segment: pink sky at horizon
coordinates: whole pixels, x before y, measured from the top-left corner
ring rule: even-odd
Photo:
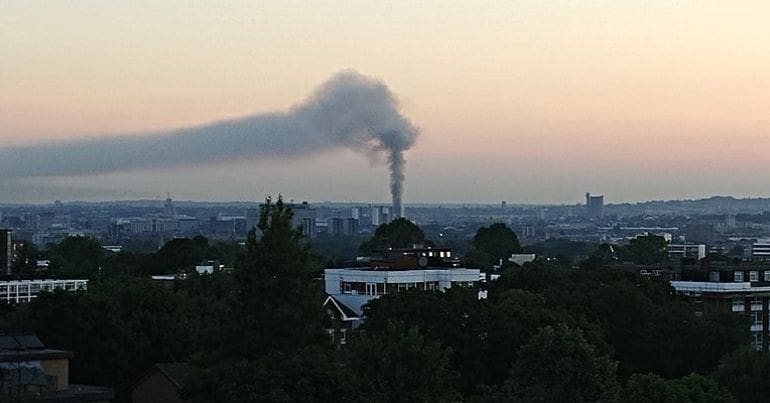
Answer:
[[[414,148],[408,152],[406,202],[436,201],[578,203],[586,191],[606,194],[609,202],[719,195],[770,196],[770,179],[756,174],[770,168],[763,151],[770,143],[770,3],[758,1],[718,2],[530,1],[427,2],[318,2],[280,1],[189,4],[181,1],[151,3],[9,1],[0,7],[0,147],[87,136],[143,132],[181,127],[261,112],[284,110],[304,99],[318,85],[339,70],[350,68],[385,81],[401,100],[404,113],[423,131]],[[135,172],[33,182],[109,190],[119,188],[134,196],[173,193],[178,197],[217,200],[256,198],[279,192],[300,200],[388,200],[386,169],[346,150],[297,161],[264,161],[168,171]],[[21,194],[0,196],[0,202],[67,198],[71,196]]]

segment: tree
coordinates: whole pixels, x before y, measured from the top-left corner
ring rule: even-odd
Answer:
[[[667,243],[663,237],[654,235],[638,236],[630,241],[627,249],[633,262],[639,264],[650,264],[662,262],[668,260]]]
[[[414,245],[422,245],[431,246],[434,244],[427,240],[423,231],[415,224],[405,218],[398,218],[388,223],[380,225],[375,231],[374,236],[360,245],[359,250],[362,253],[370,253],[378,249],[397,248],[408,248]]]
[[[280,198],[274,203],[268,198],[262,206],[258,227],[262,234],[259,241],[253,229],[249,234],[246,244],[246,252],[236,266],[234,276],[237,287],[234,308],[236,329],[232,334],[236,357],[260,356],[271,350],[287,351],[328,339],[325,329],[326,314],[321,305],[322,295],[314,281],[318,270],[313,266],[308,247],[300,242],[302,235],[300,230],[292,227],[292,212]]]
[[[635,374],[629,379],[622,395],[621,402],[634,403],[733,403],[737,401],[727,390],[714,380],[699,374],[694,373],[682,378],[669,380],[654,374]]]
[[[486,227],[482,227],[478,229],[473,239],[473,250],[466,257],[470,266],[487,269],[496,264],[501,260],[505,260],[512,254],[517,253],[521,253],[522,250],[516,235],[508,226],[502,223],[496,223]]]
[[[148,279],[125,279],[92,283],[87,292],[58,291],[51,293],[42,293],[35,301],[20,308],[14,321],[15,327],[34,331],[47,346],[74,351],[74,357],[70,363],[70,375],[72,383],[81,383],[113,386],[120,401],[128,399],[130,384],[155,362],[178,362],[186,359],[195,339],[193,330],[184,319],[183,309],[185,302],[181,295],[170,292],[161,285],[153,283]]]
[[[449,352],[437,343],[425,340],[416,327],[408,327],[402,322],[390,322],[382,333],[363,331],[350,340],[348,353],[344,355],[346,371],[343,377],[345,398],[339,400],[359,402],[447,402],[456,401],[459,397],[453,388],[454,374],[448,369]]]
[[[233,275],[233,285],[222,328],[222,341],[219,348],[202,354],[196,363],[200,370],[194,387],[187,391],[188,396],[216,401],[288,401],[305,400],[326,401],[333,392],[333,371],[322,363],[331,361],[331,343],[326,332],[328,318],[322,306],[322,296],[314,280],[317,273],[306,245],[301,244],[302,232],[292,226],[292,212],[280,198],[275,202],[268,198],[262,206],[258,228],[263,235],[257,239],[255,230],[250,231],[246,244],[246,250],[237,263]]]
[[[47,253],[51,261],[50,270],[56,276],[62,278],[74,278],[81,277],[93,278],[97,276],[107,253],[96,239],[88,237],[77,236],[75,237],[68,237],[50,249]]]
[[[201,236],[197,236],[193,239],[183,238],[175,238],[166,243],[157,253],[153,261],[153,265],[152,274],[170,274],[180,272],[192,268],[203,260],[206,256],[208,245],[207,239]]]
[[[41,254],[37,247],[32,243],[26,240],[22,242],[12,262],[12,274],[14,278],[23,279],[30,279],[35,277],[37,269],[37,260],[41,259]]]
[[[744,347],[733,352],[725,357],[714,374],[714,378],[728,389],[741,403],[756,402],[765,402],[770,394],[770,355],[763,351],[754,351],[748,347]]]
[[[519,243],[518,238],[514,232],[506,225],[502,223],[495,223],[487,227],[482,227],[478,229],[476,234],[473,239],[473,246],[476,250],[481,251],[490,255],[496,259],[506,258],[515,253],[521,253],[521,247]]]
[[[509,380],[500,388],[494,392],[491,400],[526,402],[583,402],[612,401],[617,398],[619,391],[616,375],[617,364],[605,355],[600,356],[595,353],[595,348],[584,339],[582,331],[570,328],[565,325],[560,325],[555,327],[547,326],[539,330],[526,345],[521,347],[518,360],[513,366]]]

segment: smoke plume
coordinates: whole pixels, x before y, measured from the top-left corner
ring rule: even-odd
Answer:
[[[365,153],[376,160],[381,156],[387,157],[390,173],[390,187],[395,214],[400,217],[404,177],[404,152],[412,146],[418,133],[417,128],[401,114],[395,97],[383,82],[352,71],[344,71],[337,74],[323,84],[303,102],[284,112],[259,114],[197,126],[162,132],[116,136],[84,138],[70,141],[4,148],[0,149],[0,181],[47,176],[77,176],[152,168],[169,168],[261,158],[293,158],[335,148],[344,147]]]

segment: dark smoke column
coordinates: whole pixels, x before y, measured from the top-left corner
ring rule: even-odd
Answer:
[[[403,214],[402,201],[405,163],[404,152],[414,144],[419,131],[400,111],[396,97],[382,81],[347,70],[338,73],[322,84],[303,101],[285,111],[257,114],[195,126],[160,132],[138,134],[83,137],[66,141],[11,147],[0,146],[0,183],[35,177],[80,176],[130,171],[143,169],[174,168],[252,159],[292,159],[333,149],[346,148],[364,153],[378,163],[385,156],[390,169],[390,187],[395,217],[399,217]]]
[[[403,194],[403,184],[405,179],[405,175],[404,171],[405,167],[405,160],[403,151],[398,150],[391,153],[390,158],[390,187],[392,199],[393,219],[403,217],[403,206],[402,202]]]

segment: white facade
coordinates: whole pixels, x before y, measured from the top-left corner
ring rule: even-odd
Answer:
[[[770,259],[770,240],[764,239],[766,240],[759,240],[752,244],[752,258],[765,259]]]
[[[681,258],[686,257],[692,257],[696,258],[700,260],[706,257],[706,244],[670,244],[668,247],[669,253],[669,257],[677,257]]]
[[[324,276],[326,293],[333,296],[342,295],[355,295],[360,297],[360,305],[363,306],[367,302],[381,295],[413,288],[440,291],[456,286],[471,287],[479,284],[480,276],[480,271],[476,269],[450,268],[434,268],[414,270],[377,270],[353,268],[349,269],[325,269]],[[351,308],[360,310],[360,306]]]
[[[520,266],[522,266],[524,263],[528,263],[533,261],[537,258],[535,254],[512,254],[508,259],[508,261],[516,264]]]
[[[63,290],[68,291],[87,290],[88,280],[21,280],[17,281],[0,281],[0,303],[26,303],[35,299],[40,292],[45,291]]]

